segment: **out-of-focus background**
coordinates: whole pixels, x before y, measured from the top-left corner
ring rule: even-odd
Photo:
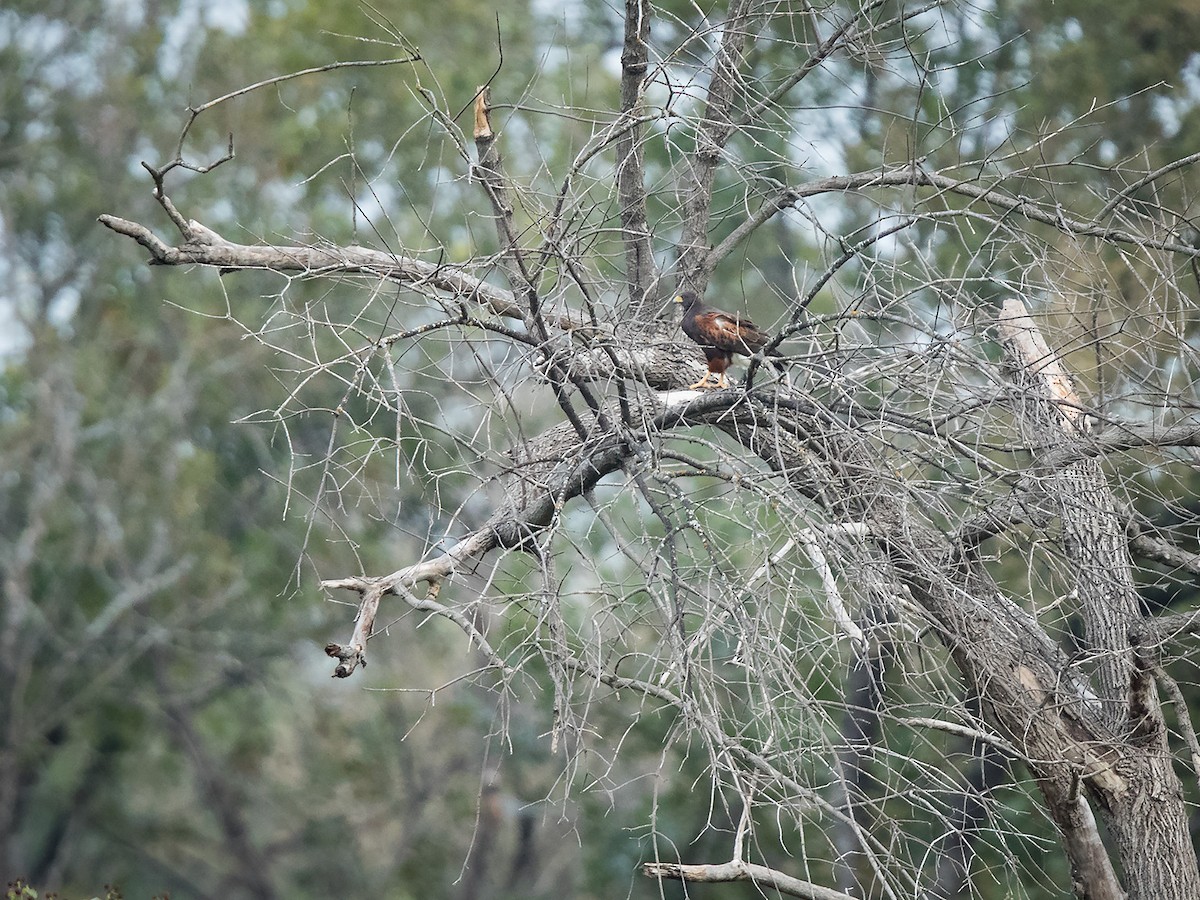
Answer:
[[[145,266],[142,249],[96,224],[103,212],[147,223],[175,239],[140,161],[160,166],[174,158],[189,107],[281,74],[338,61],[398,57],[416,46],[425,62],[419,85],[411,67],[345,68],[291,80],[222,104],[196,122],[184,149],[191,164],[219,159],[232,131],[237,155],[208,176],[176,170],[168,187],[183,213],[241,243],[322,240],[427,249],[433,233],[452,259],[491,239],[464,162],[429,140],[418,91],[426,86],[463,108],[498,66],[497,13],[504,61],[492,89],[500,109],[534,94],[556,108],[613,108],[624,11],[604,1],[543,2],[227,0],[11,0],[0,7],[0,874],[76,898],[118,884],[126,897],[612,898],[661,896],[637,865],[660,851],[721,859],[736,821],[698,785],[710,762],[664,744],[669,718],[645,716],[631,729],[615,707],[589,720],[621,748],[610,764],[582,774],[551,749],[551,704],[541,696],[484,689],[464,677],[475,663],[461,633],[441,621],[404,618],[355,679],[334,682],[321,646],[348,635],[354,607],[316,587],[319,574],[392,571],[462,524],[445,511],[478,502],[470,473],[440,482],[441,509],[423,502],[426,484],[382,498],[322,465],[346,381],[314,378],[261,335],[297,325],[297,297],[310,318],[355,296],[265,273],[220,276]],[[1100,167],[1138,153],[1148,170],[1200,147],[1200,6],[1190,0],[1041,2],[985,0],[961,14],[954,43],[935,49],[950,64],[981,57],[930,92],[871,72],[871,59],[850,61],[845,79],[821,81],[794,120],[814,147],[813,172],[863,168],[903,135],[886,112],[952,108],[969,98],[988,127],[1048,129],[1096,109],[1075,155]],[[538,177],[541,161],[520,155],[520,130],[535,128],[548,171],[559,171],[587,135],[571,115],[514,116],[505,150],[518,177]],[[812,254],[803,231],[780,224],[775,247],[741,263],[770,282],[782,259]],[[706,10],[676,2],[657,4],[656,35],[697,24]],[[435,426],[461,413],[430,391],[408,397]],[[435,430],[408,436],[412,453],[454,454]],[[750,887],[691,887],[689,896],[755,896]],[[1085,196],[1087,183],[1070,182],[1063,193]],[[331,501],[344,513],[335,521],[321,512]]]

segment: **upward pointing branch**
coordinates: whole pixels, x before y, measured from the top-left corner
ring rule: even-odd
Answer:
[[[713,61],[704,112],[696,133],[696,148],[689,159],[682,190],[684,217],[679,266],[680,283],[703,295],[710,274],[705,265],[708,254],[708,235],[711,204],[716,171],[727,143],[734,131],[731,113],[736,88],[745,59],[749,27],[759,0],[732,0],[722,36],[721,45]]]
[[[505,271],[515,296],[525,299],[527,327],[540,345],[548,379],[559,405],[579,436],[585,438],[590,430],[575,410],[566,390],[566,383],[573,380],[556,359],[552,345],[552,334],[545,319],[538,288],[514,229],[513,220],[514,211],[500,153],[490,119],[490,89],[484,84],[476,93],[474,109],[474,138],[479,159],[471,171],[483,186],[491,204],[501,247],[506,264]],[[587,386],[575,380],[575,384],[584,400],[597,417],[598,425],[607,426],[598,401]]]
[[[474,105],[474,137],[478,158],[472,173],[483,186],[492,208],[498,237],[507,265],[507,276],[512,290],[518,297],[523,294],[535,307],[530,313],[537,317],[535,293],[525,266],[523,254],[514,229],[514,210],[503,171],[502,160],[490,120],[490,107],[491,91],[486,85],[477,90]]]
[[[632,308],[636,314],[642,309],[654,277],[653,255],[646,210],[646,191],[644,179],[644,157],[641,142],[641,126],[635,126],[622,131],[617,141],[617,181],[620,216],[626,259],[626,274]],[[626,14],[622,66],[620,105],[622,119],[636,120],[642,105],[644,83],[648,69],[648,41],[650,29],[650,12],[648,0],[626,0]]]

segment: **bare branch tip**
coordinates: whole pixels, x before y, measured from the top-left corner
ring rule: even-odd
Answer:
[[[340,660],[331,677],[338,678],[345,678],[350,676],[359,665],[365,668],[367,661],[364,653],[361,648],[353,647],[346,647],[330,641],[324,648],[326,656]]]

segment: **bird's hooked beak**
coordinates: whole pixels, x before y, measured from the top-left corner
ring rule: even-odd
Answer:
[[[684,301],[682,295],[676,295],[673,301],[676,304],[682,304]]]

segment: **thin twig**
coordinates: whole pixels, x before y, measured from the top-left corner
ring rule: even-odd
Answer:
[[[1200,161],[1200,152],[1196,152],[1167,164],[1149,173],[1122,190],[1109,201],[1096,216],[1096,220],[1103,220],[1117,208],[1122,202],[1142,188],[1165,175]]]
[[[422,59],[421,54],[417,52],[409,56],[382,60],[363,60],[341,61],[313,67],[274,77],[243,87],[206,102],[196,107],[189,107],[189,112],[194,117],[220,104],[260,89],[305,76],[346,68],[379,67],[417,62]]]

